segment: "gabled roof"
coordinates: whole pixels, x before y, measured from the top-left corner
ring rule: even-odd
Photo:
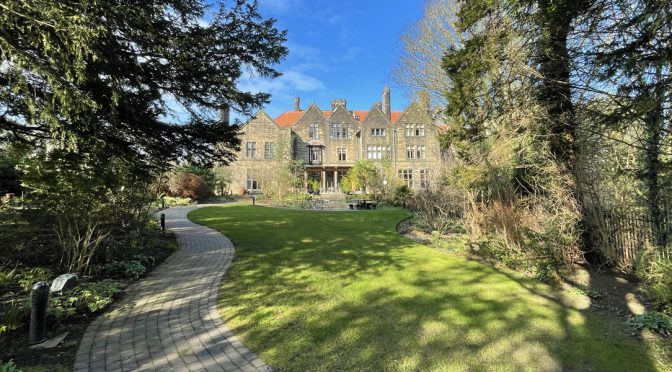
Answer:
[[[301,110],[299,111],[288,111],[281,114],[275,118],[276,124],[281,128],[291,127],[295,125],[307,110]],[[354,110],[350,112],[359,124],[363,123],[369,114],[371,110]],[[394,124],[400,118],[403,113],[401,112],[391,112],[391,122]],[[334,111],[321,110],[325,117],[325,118],[329,118],[333,115]]]
[[[284,128],[294,126],[307,110],[302,110],[298,111],[288,111],[283,113],[274,119],[276,123],[280,128]],[[324,114],[325,118],[329,118],[333,113],[332,111],[328,111],[322,110],[323,114]]]
[[[264,117],[269,121],[272,123],[276,123],[275,122],[265,111],[265,110],[262,109],[258,111],[257,112],[249,118],[251,119],[242,124],[242,128],[243,127],[247,126],[254,119],[260,118],[260,116]]]
[[[393,111],[392,113],[391,111],[391,120],[392,124],[395,124],[401,117],[403,113],[404,112],[397,112]]]
[[[403,119],[406,114],[411,111],[415,111],[418,110],[424,115],[431,121],[431,116],[426,112],[422,110],[417,102],[411,102],[411,103],[403,112],[399,113],[398,117],[396,117],[396,120],[392,120],[393,124],[396,124]],[[393,113],[393,119],[394,117],[394,113]]]
[[[355,119],[356,120],[361,124],[366,118],[369,114],[369,111],[363,110],[353,110],[352,113]]]

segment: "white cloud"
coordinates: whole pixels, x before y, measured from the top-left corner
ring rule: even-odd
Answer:
[[[324,85],[322,81],[318,79],[299,72],[293,71],[286,71],[283,75],[279,80],[290,85],[296,90],[303,92],[314,91],[324,89]]]
[[[265,78],[252,78],[242,79],[238,85],[240,89],[253,92],[264,92],[272,94],[288,94],[294,92],[309,92],[324,89],[324,83],[320,80],[316,78],[297,71],[290,70],[284,72],[281,77],[273,80]]]

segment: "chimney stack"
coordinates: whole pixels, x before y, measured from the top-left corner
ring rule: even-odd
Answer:
[[[229,125],[230,123],[230,112],[229,105],[225,103],[221,107],[220,105],[219,114],[220,122],[224,124]]]
[[[423,110],[427,113],[431,115],[431,98],[429,92],[426,90],[422,90],[419,94],[419,103]]]
[[[388,118],[389,119],[391,118],[391,114],[390,95],[390,90],[389,86],[386,86],[383,93],[382,100],[382,108],[383,112]]]
[[[295,97],[294,100],[294,111],[301,111],[300,106],[300,99],[299,97]]]
[[[347,103],[345,99],[335,99],[331,101],[332,111],[334,111],[340,106],[342,106],[347,109],[346,104]]]

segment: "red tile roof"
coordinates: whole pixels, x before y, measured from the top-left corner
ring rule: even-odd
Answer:
[[[306,111],[302,110],[300,111],[288,111],[283,113],[274,119],[277,124],[280,128],[284,128],[294,126],[296,123]],[[355,110],[351,112],[360,124],[365,120],[369,113],[369,111],[365,110]],[[393,124],[397,122],[401,116],[403,112],[391,112],[391,120]],[[334,111],[327,111],[323,110],[323,113],[326,118],[330,118]]]
[[[285,128],[294,124],[301,116],[305,111],[289,111],[283,113],[279,116],[275,118],[276,124],[281,128]]]
[[[296,123],[306,111],[302,110],[300,111],[291,111],[285,112],[280,115],[274,119],[278,126],[283,129],[287,127],[294,126]],[[323,111],[324,117],[329,118],[333,113],[332,111]]]
[[[353,114],[356,120],[360,123],[362,123],[365,119],[368,116],[369,112],[365,110],[355,110],[354,109]]]

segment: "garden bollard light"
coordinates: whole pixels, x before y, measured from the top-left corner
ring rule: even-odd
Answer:
[[[163,212],[160,216],[160,220],[161,230],[163,232],[165,232],[165,215]]]
[[[252,200],[253,206],[256,205],[256,197],[254,196],[252,196]]]
[[[161,210],[165,209],[165,198],[163,195],[161,198]]]
[[[29,334],[29,344],[32,345],[46,341],[46,325],[47,307],[49,298],[50,286],[48,282],[36,282],[32,289],[30,297],[32,305]]]

